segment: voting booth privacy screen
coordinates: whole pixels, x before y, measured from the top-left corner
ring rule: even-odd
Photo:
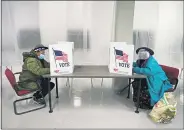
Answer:
[[[124,74],[128,75],[132,75],[133,58],[134,52],[134,45],[129,45],[125,43],[127,42],[112,42],[110,43],[109,54],[110,61],[109,64],[109,72],[111,73]]]
[[[73,55],[74,43],[72,42],[58,42],[58,44],[55,44],[49,45],[49,50],[50,66],[50,71],[51,75],[64,74],[68,74],[73,73],[74,66],[73,61]]]

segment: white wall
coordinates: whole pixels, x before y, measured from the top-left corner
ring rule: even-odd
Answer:
[[[164,64],[168,64],[172,66],[179,67],[183,67],[183,63],[181,59],[183,59],[182,57],[181,46],[183,34],[183,2],[181,1],[164,1],[160,2],[159,3],[159,12],[158,19],[159,17],[158,26],[156,40],[155,49],[156,55],[155,55],[160,63]]]
[[[3,52],[7,59],[3,59],[3,65],[10,65],[18,61],[22,60],[21,54],[17,44],[17,33],[19,29],[24,28],[35,28],[40,27],[41,33],[41,37],[42,43],[46,45],[55,43],[59,40],[66,40],[66,28],[77,28],[82,27],[84,31],[89,29],[90,33],[91,45],[91,50],[79,50],[75,51],[75,64],[108,64],[108,50],[109,42],[112,40],[111,35],[114,32],[112,31],[113,19],[114,1],[81,1],[83,2],[75,1],[74,3],[70,1],[69,2],[61,1],[47,1],[49,2],[41,1],[3,1],[2,17],[2,21],[3,27],[2,26],[3,35],[2,41],[4,51]],[[134,25],[133,29],[148,30],[154,30],[156,35],[154,44],[155,56],[160,63],[169,65],[179,67],[183,66],[181,48],[181,38],[183,34],[183,5],[181,1],[161,1],[163,2],[155,1],[135,1],[134,21]],[[165,49],[163,54],[163,48]]]
[[[88,56],[86,57],[84,57],[84,61],[89,64],[100,65],[108,65],[109,61],[108,56],[109,58],[109,49],[110,41],[112,41],[111,37],[112,31],[113,14],[114,6],[114,1],[93,1],[91,7],[91,24],[89,30],[90,30],[91,38],[91,49],[90,51],[79,55],[80,56],[75,58],[83,57],[82,56],[83,54]],[[79,59],[81,60],[77,63],[84,63],[82,58]]]
[[[23,28],[39,28],[39,19],[38,6],[38,2],[36,1],[14,1],[10,2],[10,8],[12,15],[13,19],[11,20],[13,20],[16,32]]]
[[[8,50],[12,50],[12,51],[14,50],[15,52],[15,47],[14,42],[17,42],[13,40],[15,40],[15,29],[12,23],[13,23],[10,12],[10,6],[9,2],[5,1],[3,1],[2,4],[2,44],[3,48],[1,49],[6,50],[4,49]]]
[[[26,50],[24,50],[20,50],[18,47],[17,38],[17,34],[21,28],[22,29],[39,28],[38,15],[38,2],[34,1],[2,1],[2,82],[2,92],[6,93],[7,86],[9,89],[9,83],[7,79],[4,74],[6,67],[7,65],[14,72],[19,72],[23,69],[21,67],[22,65],[23,60],[22,56],[22,52]],[[13,90],[8,89],[9,93],[11,91],[14,95]],[[27,51],[31,51],[29,50],[27,50]]]
[[[134,11],[135,1],[116,1],[116,5],[115,12],[116,10],[115,23],[115,35],[113,40],[116,42],[127,42],[127,44],[133,44],[133,29]],[[117,91],[121,90],[125,87],[127,86],[128,82],[128,78],[113,78],[112,82],[112,86],[114,86],[115,91]]]
[[[127,44],[133,44],[133,27],[134,15],[134,11],[135,1],[117,1],[116,4],[116,11],[115,28],[115,37],[114,41],[119,42],[127,42]]]
[[[2,19],[1,19],[2,17],[1,17],[1,3],[0,3],[0,24],[1,24],[1,21]],[[0,73],[2,73],[2,66],[0,65]],[[0,104],[1,104],[1,89],[0,89]],[[3,60],[1,59],[1,52],[0,52],[0,63],[2,63],[1,61]],[[2,117],[1,108],[0,108],[0,115]],[[0,31],[0,41],[1,41],[1,37],[2,36]],[[0,119],[0,127],[2,124],[1,124],[1,119]],[[0,84],[2,84],[2,81],[0,80]],[[0,45],[0,51],[1,51],[1,45]],[[1,26],[0,29],[1,29]],[[2,44],[2,43],[1,43]],[[1,86],[2,87],[2,86]]]
[[[66,1],[39,1],[39,19],[40,29],[42,45],[43,44],[47,45],[57,43],[58,40],[65,41],[66,39]]]
[[[40,28],[42,44],[49,45],[47,44],[52,44],[60,40],[66,40],[66,28],[83,27],[84,30],[90,29],[91,43],[91,50],[88,51],[84,50],[75,51],[75,64],[108,64],[108,48],[111,37],[112,22],[114,2],[112,1],[88,1],[83,3],[79,2],[77,8],[75,6],[78,1],[74,2],[74,3],[70,1],[69,4],[66,5],[65,1],[52,2],[50,1],[46,2],[42,1],[3,1],[2,4],[2,38],[3,50],[2,54],[3,58],[2,60],[3,68],[3,73],[6,66],[12,67],[14,72],[21,71],[22,59],[22,52],[31,50],[20,50],[18,47],[17,38],[17,34],[20,29],[31,28]],[[81,9],[85,11],[81,11]]]
[[[91,46],[90,50],[75,50],[74,57],[74,63],[77,64],[94,64],[99,65],[104,64],[108,65],[108,49],[109,43],[111,40],[111,36],[113,16],[113,12],[114,2],[112,1],[71,1],[56,1],[52,2],[50,1],[46,2],[44,1],[40,1],[39,4],[39,19],[41,35],[42,43],[47,45],[50,44],[54,44],[58,42],[56,41],[66,41],[66,33],[67,29],[72,28],[81,28],[85,33],[88,29],[89,30],[90,36],[90,46]]]
[[[24,29],[39,28],[38,7],[38,2],[36,1],[3,1],[2,4],[2,23],[3,25],[2,30],[3,34],[2,37],[3,51],[2,53],[3,57],[6,56],[6,59],[3,58],[3,62],[2,60],[3,65],[11,65],[16,64],[22,61],[22,54],[21,56],[22,50],[19,49],[18,45],[17,36],[20,29]]]
[[[38,1],[14,1],[10,2],[10,8],[12,20],[15,31],[16,37],[17,39],[18,34],[21,29],[28,29],[28,30],[32,29],[39,28],[39,20],[38,5]],[[19,44],[15,42],[15,51],[17,56],[17,60],[22,60],[22,52],[25,51],[29,51],[27,50],[23,50],[19,49],[18,45]],[[30,51],[31,47],[29,50]]]
[[[183,35],[183,2],[181,1],[137,1],[135,2],[134,21],[134,30],[141,30],[152,31],[155,33],[154,37],[154,41],[152,46],[155,52],[155,56],[159,63],[171,66],[178,67],[183,67],[183,60],[181,48],[181,42]]]
[[[150,30],[155,31],[157,29],[158,23],[158,5],[159,7],[158,1],[135,1],[134,16],[134,22],[133,20],[134,25],[133,29],[135,30],[139,29],[140,30]]]

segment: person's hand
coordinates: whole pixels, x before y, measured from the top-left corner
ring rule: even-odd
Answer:
[[[137,63],[135,62],[133,62],[133,67],[136,67],[137,65]]]
[[[139,69],[139,67],[133,67],[133,72],[136,73]]]
[[[133,74],[134,72],[135,74],[134,70],[134,66],[132,69]]]

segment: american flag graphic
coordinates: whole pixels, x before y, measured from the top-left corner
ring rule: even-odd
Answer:
[[[115,49],[115,58],[119,60],[122,60],[124,62],[128,62],[128,55],[122,51],[120,50]]]
[[[65,53],[61,51],[57,50],[55,50],[53,49],[55,57],[55,60],[62,60],[64,62],[68,62],[68,55]]]

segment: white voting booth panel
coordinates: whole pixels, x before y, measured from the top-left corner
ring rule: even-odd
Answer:
[[[110,43],[109,56],[110,60],[109,67],[109,72],[111,73],[124,74],[128,75],[132,75],[133,56],[134,54],[134,45],[129,45],[125,43],[127,42],[112,42]]]
[[[58,42],[58,44],[55,44],[49,45],[49,50],[50,66],[50,71],[51,75],[68,74],[73,73],[74,67],[73,59],[73,55],[74,43],[72,42]]]

